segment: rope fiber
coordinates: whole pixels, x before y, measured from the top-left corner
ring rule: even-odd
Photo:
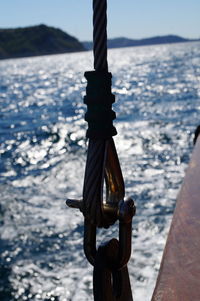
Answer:
[[[116,117],[115,113],[112,109],[112,104],[115,100],[115,96],[111,92],[111,82],[112,74],[108,72],[107,53],[107,0],[93,0],[93,41],[94,67],[95,71],[86,72],[85,75],[88,83],[86,89],[86,95],[84,98],[84,103],[87,104],[87,111],[85,115],[85,119],[88,123],[88,129],[86,135],[89,140],[87,158],[84,181],[83,196],[83,214],[98,227],[103,227],[107,228],[109,226],[104,217],[103,210],[103,193],[104,177],[106,180],[105,161],[108,160],[107,155],[107,150],[110,144],[113,145],[111,149],[115,150],[112,137],[118,133],[113,125],[113,121]],[[108,156],[113,156],[112,151],[110,151]]]
[[[94,63],[94,69],[97,71],[103,71],[101,70],[107,71],[108,69],[107,56],[107,0],[93,0],[93,41]]]

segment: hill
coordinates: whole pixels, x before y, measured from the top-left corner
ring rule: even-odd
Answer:
[[[41,55],[52,54],[64,53],[69,52],[81,51],[85,50],[84,46],[75,38],[71,36],[59,29],[52,27],[47,26],[42,24],[42,25],[35,26],[22,28],[10,29],[0,29],[0,59],[10,58],[25,57]]]
[[[197,40],[192,40],[184,38],[174,35],[168,35],[164,36],[159,36],[141,39],[130,39],[123,37],[111,39],[108,39],[107,46],[108,44],[108,48],[117,48],[126,47],[143,46],[160,44],[164,44],[177,43],[184,42],[199,41]],[[83,44],[87,50],[93,49],[92,48],[93,42],[83,42]]]

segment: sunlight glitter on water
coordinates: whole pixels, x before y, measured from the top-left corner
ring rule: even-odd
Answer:
[[[92,299],[92,269],[85,259],[82,248],[83,218],[79,212],[66,208],[65,201],[66,197],[81,198],[86,156],[87,142],[85,138],[86,124],[83,119],[86,108],[83,103],[86,81],[83,76],[84,71],[92,69],[92,52],[82,53],[3,61],[0,62],[0,104],[1,108],[0,131],[0,174],[1,188],[0,220],[1,226],[0,267],[3,277],[0,283],[0,291],[3,295],[2,299],[11,301],[32,300],[83,301]],[[117,97],[114,106],[117,116],[115,123],[118,133],[115,140],[126,185],[126,195],[132,196],[137,205],[137,213],[133,221],[133,249],[129,267],[135,301],[149,301],[154,287],[161,257],[175,204],[176,196],[182,181],[192,147],[193,133],[199,122],[200,92],[200,52],[199,43],[184,44],[109,50],[109,65],[113,75],[113,91]],[[111,229],[100,231],[98,242],[116,234],[116,226]]]

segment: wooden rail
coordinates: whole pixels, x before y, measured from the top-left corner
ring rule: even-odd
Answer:
[[[194,148],[189,166],[186,173],[182,187],[177,198],[177,202],[172,221],[166,244],[164,251],[160,269],[155,289],[153,294],[152,301],[200,301],[200,137],[199,137]]]

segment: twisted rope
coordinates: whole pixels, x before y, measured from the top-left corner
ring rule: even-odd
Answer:
[[[103,189],[103,183],[104,173],[103,169],[105,157],[106,147],[105,139],[89,139],[88,153],[87,158],[84,181],[83,196],[83,210],[84,216],[99,227],[103,227],[102,206],[101,201]],[[94,68],[97,72],[100,71],[108,71],[107,54],[107,11],[107,0],[93,0],[93,42],[94,64]]]
[[[105,141],[99,140],[90,139],[89,142],[87,160],[86,165],[84,185],[83,192],[83,196],[84,216],[90,220],[90,222],[100,227],[104,227],[103,221],[101,200],[102,196],[103,186],[104,170],[103,172],[105,150],[106,146]]]
[[[93,39],[94,65],[94,69],[97,71],[103,71],[101,70],[108,71],[107,54],[107,12],[107,0],[93,0]]]
[[[93,47],[95,72],[86,72],[85,76],[88,81],[88,85],[86,89],[87,94],[84,100],[88,107],[88,111],[85,118],[89,124],[89,128],[86,135],[90,138],[89,142],[87,158],[84,181],[83,196],[83,206],[82,210],[85,217],[92,223],[99,227],[107,227],[115,222],[115,220],[108,220],[103,211],[103,194],[104,178],[107,186],[107,196],[112,194],[113,201],[118,203],[119,199],[123,198],[124,194],[124,185],[120,167],[112,135],[116,135],[116,131],[112,124],[112,120],[115,118],[115,114],[111,109],[114,97],[111,92],[111,79],[112,75],[108,73],[107,52],[107,17],[106,13],[107,9],[107,0],[93,0],[93,27],[93,38],[94,42]],[[112,168],[110,162],[112,161],[113,163]]]

